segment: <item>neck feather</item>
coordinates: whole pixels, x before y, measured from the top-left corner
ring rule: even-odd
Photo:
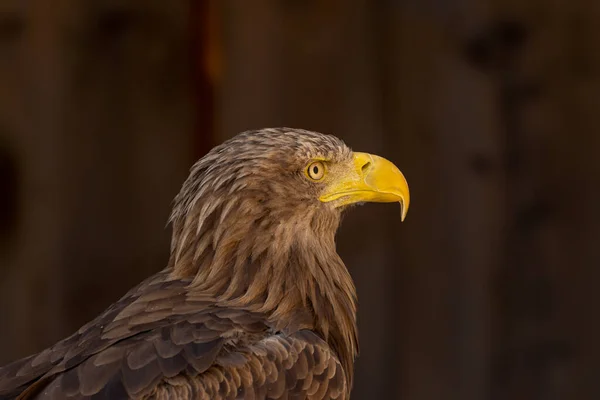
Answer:
[[[356,292],[352,279],[335,249],[334,235],[339,223],[339,214],[306,208],[300,217],[278,214],[267,208],[252,206],[238,202],[234,204],[227,203],[215,206],[198,206],[179,217],[173,218],[173,231],[172,253],[169,265],[173,276],[179,278],[193,278],[191,289],[211,294],[222,304],[243,307],[267,314],[276,330],[290,333],[302,329],[312,329],[327,341],[339,357],[351,386],[353,365],[357,350],[356,305]],[[233,208],[243,212],[231,212]]]

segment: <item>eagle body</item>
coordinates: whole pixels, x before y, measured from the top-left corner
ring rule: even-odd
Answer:
[[[170,260],[166,268],[137,285],[107,310],[72,335],[40,353],[0,368],[0,399],[167,398],[200,399],[349,399],[353,376],[353,363],[358,351],[356,319],[356,291],[350,275],[335,250],[335,235],[343,210],[352,204],[365,201],[400,201],[405,215],[408,204],[408,188],[402,174],[385,159],[351,151],[342,141],[332,136],[287,127],[244,132],[216,147],[194,165],[175,201],[170,221],[173,229]]]

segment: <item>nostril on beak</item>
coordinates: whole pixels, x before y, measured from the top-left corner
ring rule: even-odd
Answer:
[[[366,174],[371,167],[372,163],[369,161],[368,160],[361,168],[361,170],[363,174]]]

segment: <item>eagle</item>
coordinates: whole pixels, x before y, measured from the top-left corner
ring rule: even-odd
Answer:
[[[0,399],[81,399],[85,398],[136,399],[349,399],[353,381],[353,365],[358,352],[356,313],[357,297],[352,278],[336,250],[335,237],[343,211],[357,204],[368,202],[400,202],[403,221],[410,204],[407,179],[393,163],[376,155],[352,151],[343,141],[334,136],[299,129],[273,128],[243,132],[219,145],[194,164],[174,202],[171,218],[172,236],[170,257],[166,268],[137,285],[104,312],[69,337],[39,353],[0,368]]]

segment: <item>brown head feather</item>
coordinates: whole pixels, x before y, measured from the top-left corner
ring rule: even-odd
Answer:
[[[215,148],[193,166],[190,175],[176,199],[171,219],[173,227],[172,253],[169,266],[174,277],[194,278],[191,289],[209,293],[225,304],[241,306],[266,313],[277,330],[290,332],[305,328],[311,329],[322,335],[337,353],[351,385],[353,364],[357,352],[356,311],[356,292],[349,273],[336,252],[334,237],[340,221],[340,210],[317,200],[322,189],[318,182],[309,181],[303,173],[312,159],[325,159],[335,163],[351,160],[352,152],[343,142],[335,137],[307,131],[285,128],[244,132]]]

